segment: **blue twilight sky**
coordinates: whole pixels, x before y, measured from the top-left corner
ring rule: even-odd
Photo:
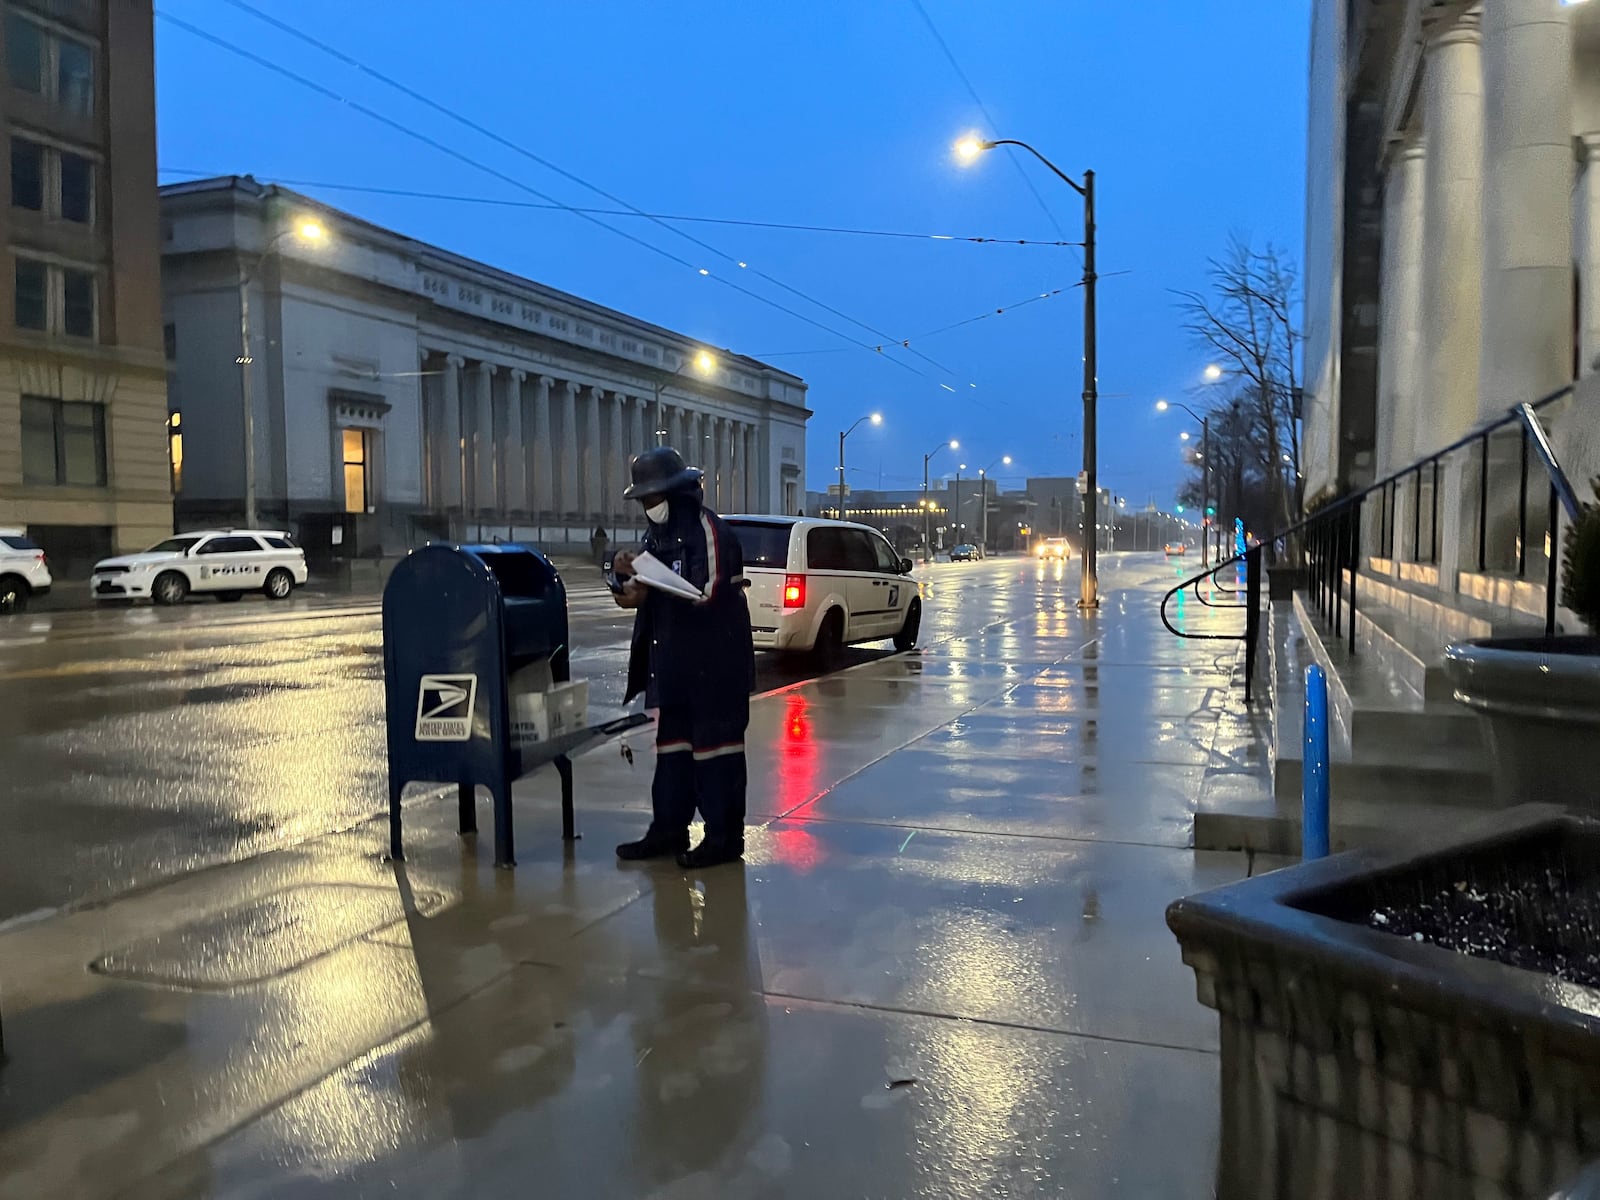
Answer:
[[[1031,157],[997,149],[963,170],[949,151],[964,130],[1029,140],[1075,178],[1087,166],[1098,172],[1101,483],[1137,502],[1169,504],[1181,474],[1178,415],[1155,416],[1156,397],[1191,398],[1206,360],[1179,327],[1171,289],[1202,287],[1205,264],[1233,232],[1301,254],[1308,0],[928,0],[921,4],[995,123],[992,127],[912,0],[566,0],[248,0],[254,6],[635,206],[654,213],[1005,238],[1081,241],[1081,201]],[[994,473],[1014,487],[1027,475],[1076,473],[1081,457],[1081,270],[1075,249],[783,231],[707,224],[677,225],[713,250],[635,216],[602,219],[690,263],[678,264],[570,213],[300,187],[305,192],[396,230],[796,372],[810,383],[809,484],[821,488],[833,479],[838,430],[874,409],[886,418],[849,439],[853,487],[919,485],[923,452],[951,437],[963,448],[937,460],[947,471],[1015,458]],[[157,18],[159,157],[168,182],[181,170],[528,201],[531,195],[328,97]],[[158,0],[157,8],[378,112],[565,204],[616,205],[254,17],[229,0]],[[933,331],[1059,287],[1063,294],[940,334]],[[727,279],[816,321],[823,329],[723,285]],[[904,338],[933,361],[869,348]]]

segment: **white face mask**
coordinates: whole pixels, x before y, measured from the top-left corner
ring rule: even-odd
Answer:
[[[666,522],[670,510],[668,501],[664,499],[645,508],[645,514],[650,522],[660,526]]]

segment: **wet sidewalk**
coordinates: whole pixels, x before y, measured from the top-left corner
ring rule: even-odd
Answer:
[[[379,822],[0,934],[0,997],[9,1061],[0,1072],[0,1194],[36,1197],[748,1197],[1211,1196],[1218,1129],[1215,1015],[1200,1006],[1162,915],[1170,899],[1274,864],[1188,849],[1194,810],[1207,770],[1249,771],[1261,753],[1236,715],[1235,643],[1178,642],[1161,629],[1155,606],[1172,576],[1163,563],[1130,559],[1107,566],[1105,609],[1086,619],[1072,609],[1078,585],[1019,563],[974,564],[986,582],[957,622],[928,585],[930,646],[759,698],[750,728],[751,823],[747,864],[690,875],[671,866],[619,867],[610,849],[645,823],[652,758],[646,737],[577,761],[580,843],[561,845],[553,774],[538,773],[518,785],[518,869],[494,871],[490,845],[453,834],[453,805],[422,795],[407,810],[407,864],[386,865]]]

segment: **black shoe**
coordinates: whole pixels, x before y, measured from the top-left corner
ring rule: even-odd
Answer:
[[[677,862],[680,867],[687,869],[703,869],[738,860],[742,858],[744,847],[742,839],[730,841],[714,841],[708,838],[693,849],[677,854]]]
[[[636,841],[621,844],[616,847],[616,856],[624,861],[641,861],[682,855],[688,848],[688,837],[686,833],[681,837],[665,836],[650,830],[643,838]]]

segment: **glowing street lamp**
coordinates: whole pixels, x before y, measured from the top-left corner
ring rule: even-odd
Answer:
[[[862,424],[869,421],[875,426],[882,425],[882,414],[875,412],[860,418],[847,429],[840,432],[839,437],[838,467],[839,479],[839,495],[838,514],[840,520],[845,520],[847,511],[845,501],[846,491],[845,440],[849,434]]]
[[[934,505],[929,496],[929,465],[933,457],[946,448],[954,450],[960,447],[959,441],[953,439],[947,442],[942,442],[924,455],[924,532],[923,563],[928,563],[931,546],[931,514]]]
[[[1224,371],[1218,364],[1210,364],[1205,367],[1203,374],[1204,379],[1208,382],[1217,382],[1222,378]]]
[[[1082,198],[1084,206],[1083,276],[1084,300],[1083,380],[1083,473],[1085,482],[1084,517],[1085,544],[1078,607],[1088,609],[1099,607],[1097,568],[1098,550],[1094,533],[1098,520],[1099,490],[1097,486],[1097,371],[1096,270],[1095,172],[1086,169],[1081,183],[1071,178],[1032,145],[1015,139],[985,139],[970,133],[954,144],[955,155],[964,164],[974,163],[982,153],[1003,145],[1013,145],[1029,152]]]
[[[654,405],[657,445],[665,445],[669,432],[663,406],[663,393],[667,384],[690,368],[703,377],[710,377],[718,367],[718,357],[704,349],[699,349],[691,356],[683,358],[675,370],[658,375],[653,381]]]
[[[1202,432],[1200,447],[1195,459],[1201,464],[1202,478],[1202,510],[1209,510],[1209,486],[1210,466],[1209,419],[1186,405],[1159,399],[1154,406],[1158,412],[1164,412],[1175,406],[1181,409],[1200,423]],[[1202,567],[1209,566],[1209,539],[1202,528]],[[1190,435],[1186,430],[1179,435],[1184,442],[1190,440]],[[1215,369],[1220,377],[1220,368],[1213,366],[1207,368],[1207,375]]]
[[[248,269],[241,258],[238,283],[240,316],[240,349],[236,361],[239,368],[244,450],[244,522],[247,529],[258,526],[253,390],[253,378],[249,302],[249,286],[268,256],[277,250],[282,240],[292,237],[310,247],[320,247],[330,239],[326,227],[316,217],[304,215],[295,219],[289,227],[280,230],[270,238]]]

